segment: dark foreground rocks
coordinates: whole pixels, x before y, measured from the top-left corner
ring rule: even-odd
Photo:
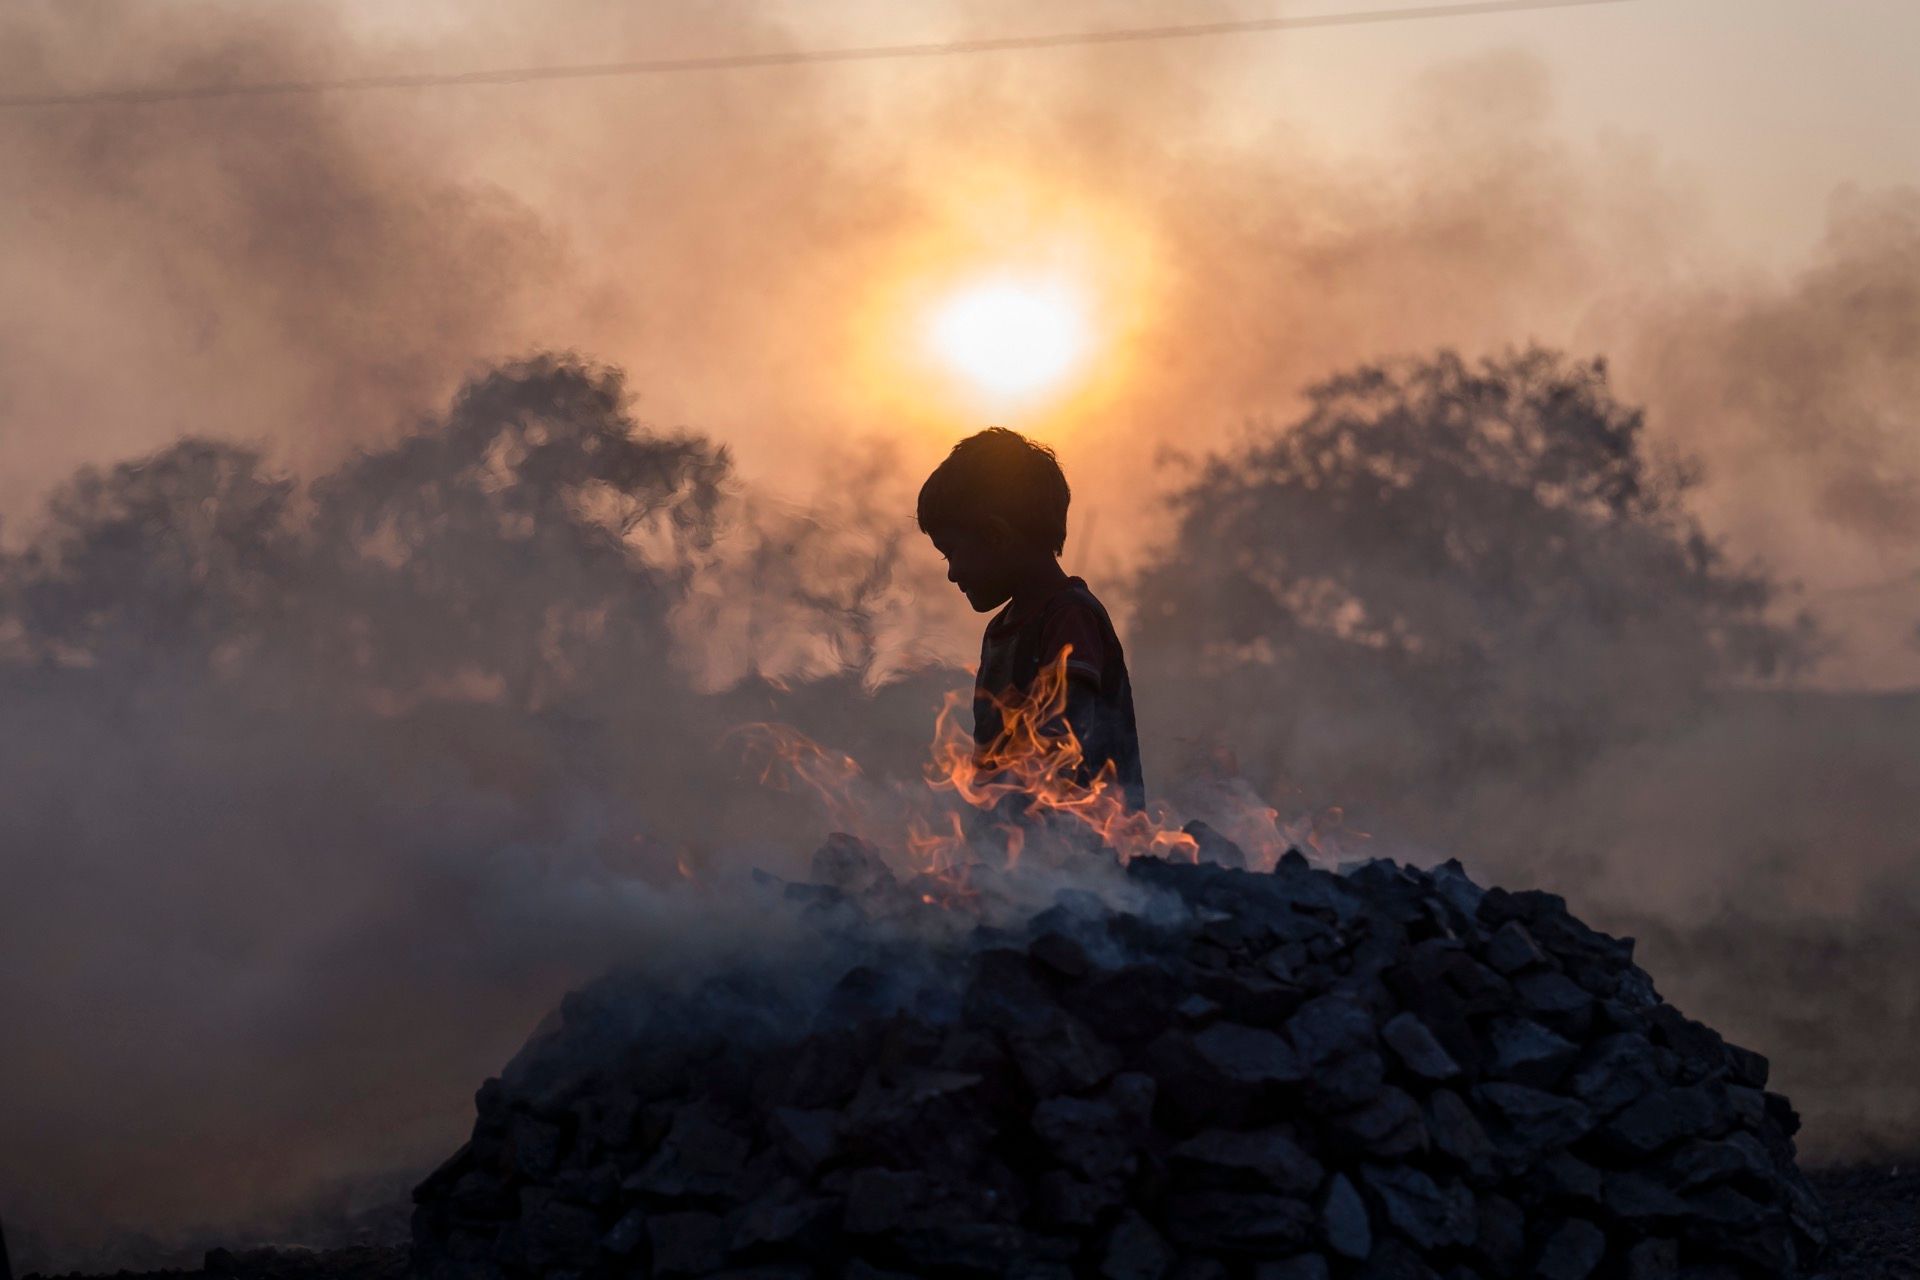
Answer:
[[[295,1246],[262,1246],[232,1249],[218,1248],[206,1251],[201,1268],[110,1272],[115,1280],[405,1280],[411,1273],[411,1250],[402,1243],[317,1249]],[[87,1276],[76,1272],[51,1277],[29,1272],[22,1280],[105,1280],[104,1276]]]
[[[473,1139],[416,1190],[415,1265],[437,1280],[533,1275],[580,1277],[1102,1277],[1106,1280],[1541,1277],[1550,1280],[1775,1277],[1815,1272],[1827,1243],[1823,1210],[1794,1165],[1795,1112],[1767,1087],[1768,1063],[1662,1002],[1625,941],[1587,929],[1552,895],[1479,889],[1452,863],[1428,873],[1378,861],[1341,876],[1289,856],[1272,874],[1136,859],[1097,895],[1073,887],[1016,925],[918,929],[916,911],[954,919],[953,893],[902,886],[843,845],[820,864],[834,884],[785,886],[783,897],[817,922],[831,964],[817,978],[743,968],[676,991],[642,977],[611,977],[568,998],[561,1021],[480,1090]]]

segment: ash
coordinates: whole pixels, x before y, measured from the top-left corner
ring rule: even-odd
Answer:
[[[700,979],[617,973],[567,998],[558,1021],[480,1090],[473,1138],[415,1191],[415,1266],[433,1280],[515,1277],[1010,1277],[1123,1280],[1541,1277],[1545,1280],[1786,1277],[1816,1268],[1827,1243],[1822,1211],[1794,1163],[1795,1111],[1767,1086],[1768,1062],[1664,1004],[1626,941],[1588,929],[1551,894],[1481,889],[1453,862],[1428,871],[1379,860],[1336,874],[1291,853],[1270,872],[1140,858],[1075,884],[997,873],[899,880],[859,842],[837,837],[815,858],[814,883],[760,886],[812,936],[811,957],[744,963]],[[1201,846],[1232,861],[1237,851],[1211,836]]]

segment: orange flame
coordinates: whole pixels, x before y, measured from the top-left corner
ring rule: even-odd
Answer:
[[[1001,727],[996,737],[982,745],[963,724],[958,710],[968,695],[952,691],[939,712],[925,778],[933,792],[955,797],[963,807],[908,817],[903,835],[879,831],[883,809],[897,818],[900,810],[875,803],[883,798],[851,756],[823,747],[790,726],[774,723],[743,724],[728,736],[744,740],[749,759],[760,758],[761,783],[784,791],[807,789],[818,798],[834,828],[882,846],[903,844],[908,858],[928,879],[923,900],[952,901],[973,896],[968,870],[983,846],[998,845],[1010,867],[1022,858],[1039,830],[1064,848],[1103,849],[1124,861],[1143,855],[1197,862],[1201,846],[1164,802],[1132,810],[1111,761],[1090,772],[1082,740],[1067,720],[1069,645],[1036,677],[1030,690],[993,697]],[[1229,834],[1255,867],[1270,868],[1289,847],[1303,847],[1323,861],[1337,857],[1339,839],[1365,835],[1342,829],[1342,813],[1336,806],[1287,822],[1240,781],[1216,798],[1227,808]]]
[[[760,783],[780,791],[790,790],[790,780],[796,780],[818,797],[835,829],[856,835],[867,836],[869,808],[854,792],[863,775],[860,765],[851,756],[825,748],[790,725],[763,722],[740,725],[727,735],[744,740],[747,758],[762,758]]]
[[[1194,860],[1198,842],[1180,830],[1164,806],[1142,811],[1129,808],[1111,760],[1089,776],[1084,746],[1067,718],[1069,646],[1065,646],[1024,693],[1014,691],[992,697],[1002,725],[994,740],[981,745],[959,723],[956,711],[964,695],[950,693],[938,717],[927,781],[936,791],[951,792],[973,809],[989,815],[1007,847],[1009,862],[1016,861],[1024,847],[1026,829],[1043,825],[1057,832],[1084,837],[1126,859],[1144,855]],[[949,833],[934,836],[922,827],[909,844],[933,866],[953,862],[966,843],[956,815]]]

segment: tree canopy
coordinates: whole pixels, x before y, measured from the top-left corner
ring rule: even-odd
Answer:
[[[1650,448],[1643,414],[1614,396],[1604,361],[1578,362],[1537,347],[1472,364],[1451,353],[1355,369],[1310,388],[1299,420],[1259,430],[1245,446],[1205,460],[1175,497],[1177,531],[1140,577],[1135,647],[1156,675],[1141,685],[1181,691],[1161,720],[1217,726],[1271,767],[1299,772],[1304,761],[1336,757],[1381,780],[1567,755],[1645,728],[1715,685],[1782,674],[1811,659],[1810,623],[1776,617],[1779,588],[1762,570],[1735,565],[1687,507],[1699,468]]]

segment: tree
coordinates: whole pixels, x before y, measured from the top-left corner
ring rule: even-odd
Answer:
[[[341,642],[335,655],[383,686],[409,691],[458,680],[498,681],[510,705],[529,709],[583,690],[606,689],[635,670],[664,667],[668,659],[667,616],[686,579],[684,548],[710,540],[729,463],[726,452],[697,437],[661,436],[640,429],[630,416],[619,372],[556,356],[544,356],[492,370],[464,387],[448,414],[394,443],[346,464],[314,486],[316,551],[332,580],[331,595],[344,616],[331,633]]]
[[[1221,728],[1245,754],[1292,778],[1372,792],[1494,768],[1561,768],[1607,742],[1652,729],[1715,686],[1790,672],[1813,656],[1810,623],[1773,618],[1778,588],[1761,570],[1734,566],[1686,508],[1698,468],[1649,454],[1642,413],[1616,400],[1603,362],[1580,363],[1536,348],[1470,365],[1451,353],[1351,371],[1309,389],[1304,417],[1204,463],[1174,499],[1177,532],[1140,576],[1135,646],[1152,677],[1141,682],[1163,722]]]
[[[25,551],[4,567],[12,620],[21,646],[35,661],[104,667],[167,665],[201,666],[258,644],[274,619],[298,557],[287,516],[293,483],[265,471],[257,451],[226,443],[188,437],[145,459],[81,471],[50,497],[47,526]]]

